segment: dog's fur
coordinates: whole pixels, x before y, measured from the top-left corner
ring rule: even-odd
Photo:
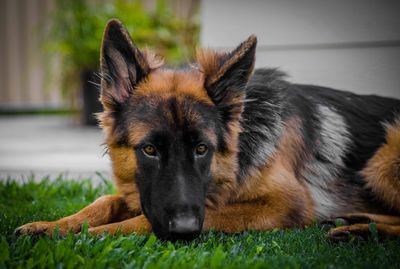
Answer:
[[[377,222],[378,231],[386,235],[400,236],[400,118],[400,100],[370,95],[366,96],[316,86],[292,84],[284,80],[284,74],[274,69],[258,69],[253,72],[257,39],[253,35],[231,52],[223,53],[205,49],[198,51],[197,64],[176,70],[164,68],[163,62],[150,52],[137,49],[127,32],[117,20],[111,20],[104,34],[101,61],[102,89],[101,100],[105,110],[98,117],[104,131],[113,168],[113,176],[119,194],[101,197],[92,204],[73,215],[54,222],[38,222],[27,224],[17,229],[17,234],[36,233],[51,233],[57,225],[62,234],[68,231],[79,232],[83,222],[88,222],[91,233],[109,232],[138,233],[154,231],[160,238],[170,239],[193,238],[202,230],[213,229],[226,232],[238,232],[246,230],[266,230],[276,228],[304,227],[314,220],[323,220],[341,217],[350,225],[331,229],[331,238],[344,238],[350,233],[363,234],[368,232],[368,221]]]

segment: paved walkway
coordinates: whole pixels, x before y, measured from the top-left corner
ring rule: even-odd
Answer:
[[[0,116],[0,180],[7,180],[7,178],[22,180],[30,177],[34,174],[35,179],[39,180],[45,176],[49,176],[55,178],[61,174],[67,178],[75,179],[88,178],[98,178],[97,172],[103,174],[106,178],[110,178],[110,163],[108,155],[103,155],[104,150],[102,133],[100,129],[96,127],[83,127],[73,123],[71,118],[64,116]]]

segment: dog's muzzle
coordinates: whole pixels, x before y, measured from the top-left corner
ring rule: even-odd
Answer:
[[[168,229],[172,239],[175,240],[188,240],[192,239],[196,237],[200,234],[201,230],[201,227],[199,219],[193,215],[190,215],[187,214],[183,215],[178,215],[174,217],[173,216],[169,222]]]

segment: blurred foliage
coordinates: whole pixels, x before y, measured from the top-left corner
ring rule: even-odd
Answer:
[[[136,45],[140,48],[154,46],[157,54],[164,58],[169,64],[176,65],[183,61],[188,61],[193,58],[199,35],[199,25],[196,19],[197,1],[190,1],[192,14],[188,14],[188,18],[179,17],[173,11],[168,1],[164,0],[157,0],[153,9],[145,8],[144,1],[136,0],[91,1],[87,0],[57,0],[49,27],[44,27],[44,49],[52,54],[49,61],[53,58],[60,58],[61,70],[60,78],[64,97],[71,98],[75,94],[70,92],[79,88],[79,75],[83,69],[97,70],[99,65],[99,55],[103,31],[108,20],[112,18],[118,18],[129,31]],[[52,70],[58,70],[50,65],[48,72],[52,77]]]

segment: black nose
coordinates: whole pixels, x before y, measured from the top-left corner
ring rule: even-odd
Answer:
[[[192,215],[183,215],[181,216],[177,216],[172,218],[169,222],[169,231],[172,236],[177,239],[190,239],[196,237],[200,232],[200,226],[198,218]]]

